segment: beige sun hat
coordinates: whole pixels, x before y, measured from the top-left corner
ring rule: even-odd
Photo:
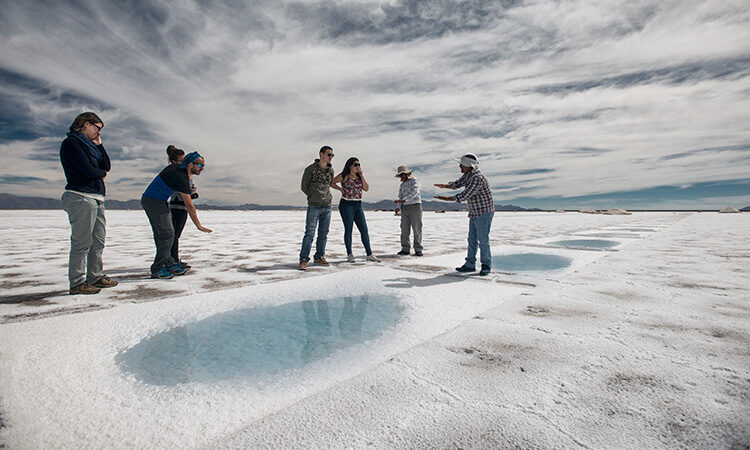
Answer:
[[[399,166],[397,169],[397,173],[394,177],[398,177],[402,174],[407,174],[411,179],[412,175],[412,171],[408,169],[408,167],[404,165],[405,166]]]

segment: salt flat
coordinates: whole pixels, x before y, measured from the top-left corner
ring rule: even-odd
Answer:
[[[304,223],[304,212],[201,212],[201,221],[216,232],[206,236],[188,225],[180,244],[194,271],[173,281],[147,279],[154,246],[144,213],[136,211],[109,211],[105,270],[122,284],[95,296],[65,296],[69,228],[63,211],[4,211],[0,275],[0,442],[12,448],[208,447],[212,448],[381,447],[729,448],[750,446],[750,282],[746,276],[750,254],[748,214],[637,213],[631,216],[537,213],[496,213],[491,237],[495,254],[527,252],[570,257],[568,268],[539,272],[497,271],[487,278],[456,276],[451,269],[462,263],[467,221],[465,213],[425,213],[425,258],[394,257],[399,248],[399,218],[385,212],[367,212],[373,250],[384,262],[367,264],[355,230],[356,264],[344,262],[343,231],[335,211],[328,246],[332,267],[314,267],[304,273],[295,270]],[[401,322],[384,335],[278,376],[185,382],[166,386],[148,384],[116,363],[119,355],[151,336],[232,311],[372,293],[397,298]],[[606,235],[620,244],[604,251],[561,248],[549,242]]]

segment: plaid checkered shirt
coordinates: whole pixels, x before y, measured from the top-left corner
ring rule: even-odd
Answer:
[[[466,186],[464,190],[454,197],[457,202],[467,201],[468,209],[468,217],[474,218],[486,213],[495,211],[493,198],[488,181],[484,175],[477,169],[465,174],[459,179],[449,183],[451,189],[455,189]]]

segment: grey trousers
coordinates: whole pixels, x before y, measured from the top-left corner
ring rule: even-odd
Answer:
[[[70,239],[71,245],[68,268],[68,275],[71,288],[84,282],[95,283],[103,276],[103,268],[102,255],[105,244],[106,230],[106,223],[104,203],[92,198],[67,191],[61,197],[63,208],[67,212],[71,228],[71,235]]]
[[[420,204],[401,205],[401,244],[402,250],[407,252],[410,251],[410,244],[409,240],[410,230],[413,230],[413,242],[414,250],[420,252],[423,250],[422,243],[422,205]]]
[[[172,222],[171,214],[168,202],[147,197],[141,197],[141,204],[148,218],[152,228],[156,249],[156,255],[153,263],[151,266],[151,273],[155,273],[164,267],[169,267],[177,263],[171,256],[171,250],[175,234]]]

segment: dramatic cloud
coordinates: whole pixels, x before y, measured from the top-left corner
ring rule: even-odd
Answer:
[[[738,208],[750,203],[750,194],[730,188],[747,185],[750,162],[750,14],[745,1],[553,1],[441,0],[248,2],[152,1],[7,1],[0,13],[0,151],[7,162],[0,172],[1,192],[57,196],[65,185],[57,155],[61,139],[77,112],[94,109],[105,121],[104,142],[113,159],[107,195],[118,200],[137,198],[165,161],[168,143],[205,154],[208,170],[196,180],[203,201],[216,203],[305,204],[298,187],[301,173],[325,143],[336,149],[335,170],[352,154],[360,158],[371,185],[369,201],[395,197],[395,167],[406,163],[422,178],[426,193],[436,193],[428,186],[458,177],[457,160],[466,151],[477,154],[493,185],[497,202],[556,208],[611,202],[611,206],[646,207],[672,201],[682,207],[716,207],[733,201]],[[692,198],[674,197],[672,189],[687,189]]]

